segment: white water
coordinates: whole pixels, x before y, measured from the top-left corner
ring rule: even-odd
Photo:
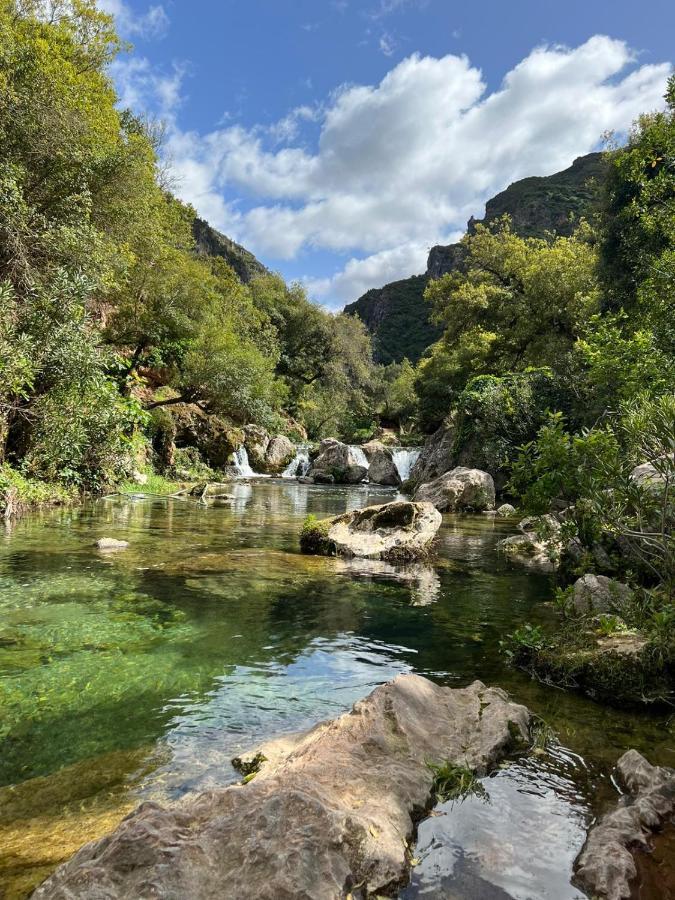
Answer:
[[[408,449],[401,448],[392,451],[392,456],[402,482],[407,481],[413,466],[418,459],[421,453],[420,448]]]
[[[256,474],[251,467],[249,461],[247,452],[244,446],[242,446],[234,453],[234,467],[238,476],[245,477],[252,477]]]
[[[298,447],[294,458],[282,473],[282,477],[287,478],[302,476],[306,474],[310,465],[309,454],[307,449],[303,447]]]
[[[354,464],[361,466],[367,469],[369,468],[369,463],[365,454],[361,447],[350,445],[349,450],[351,459]]]

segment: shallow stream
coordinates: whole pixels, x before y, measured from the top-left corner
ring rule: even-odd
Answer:
[[[394,498],[395,491],[373,486],[317,487],[270,479],[233,485],[234,502],[209,507],[178,500],[118,498],[25,518],[0,537],[0,898],[18,900],[83,843],[111,829],[143,797],[169,802],[235,778],[229,758],[265,738],[337,715],[377,685],[400,672],[414,671],[453,687],[478,679],[502,686],[556,729],[559,741],[548,755],[519,760],[483,781],[490,799],[443,806],[420,826],[416,868],[403,897],[502,900],[568,900],[585,896],[570,883],[572,864],[591,818],[617,797],[610,772],[619,755],[630,746],[643,751],[652,762],[675,765],[673,723],[664,716],[611,709],[540,684],[506,667],[498,642],[521,622],[549,620],[553,587],[548,577],[510,569],[495,546],[514,526],[489,517],[445,517],[434,564],[404,568],[299,555],[298,536],[305,514],[327,515]],[[127,551],[104,556],[92,545],[104,535],[130,541]],[[645,900],[660,896],[651,888],[640,895]]]

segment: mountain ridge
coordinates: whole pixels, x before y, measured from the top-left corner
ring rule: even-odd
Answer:
[[[427,283],[461,267],[464,256],[463,244],[456,244],[432,246],[428,258],[426,272],[371,289],[355,301],[345,306],[344,313],[361,318],[372,336],[375,361],[385,364],[401,361],[406,357],[415,364],[427,348],[440,337],[440,329],[429,320],[429,309],[423,298]],[[467,224],[467,233],[474,233],[477,224],[487,225],[504,215],[511,216],[513,230],[524,237],[542,237],[549,231],[565,237],[572,234],[580,219],[592,213],[599,200],[599,184],[606,165],[604,154],[595,152],[576,158],[568,168],[549,176],[530,176],[515,182],[486,202],[485,217],[481,219],[471,218]]]

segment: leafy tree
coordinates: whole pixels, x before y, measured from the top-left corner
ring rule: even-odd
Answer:
[[[579,335],[583,325],[598,308],[598,288],[596,274],[596,256],[589,228],[584,224],[574,236],[552,239],[522,238],[512,232],[507,217],[488,227],[477,225],[474,233],[463,238],[467,254],[466,271],[449,273],[429,284],[425,296],[432,305],[434,319],[445,327],[443,336],[420,363],[417,385],[424,424],[430,426],[439,422],[470,377],[480,374],[499,375],[533,366],[558,367]]]

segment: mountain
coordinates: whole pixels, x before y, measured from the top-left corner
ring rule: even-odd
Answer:
[[[460,244],[432,247],[429,255],[426,272],[370,290],[357,300],[345,307],[345,313],[359,317],[371,333],[376,361],[382,363],[399,362],[405,357],[415,364],[429,345],[440,337],[440,329],[429,321],[428,308],[423,295],[428,282],[460,267],[464,256],[464,247]],[[471,218],[467,227],[471,234],[477,224],[488,224],[503,215],[510,214],[514,231],[525,237],[543,236],[547,231],[566,236],[572,233],[581,217],[591,215],[597,205],[606,164],[602,153],[592,153],[576,159],[568,169],[550,176],[534,176],[515,182],[486,203],[485,217],[481,220]]]
[[[193,223],[193,233],[196,243],[197,252],[205,255],[222,257],[231,267],[243,283],[247,283],[257,276],[269,274],[269,270],[249,251],[212,227],[205,221],[196,217]]]

